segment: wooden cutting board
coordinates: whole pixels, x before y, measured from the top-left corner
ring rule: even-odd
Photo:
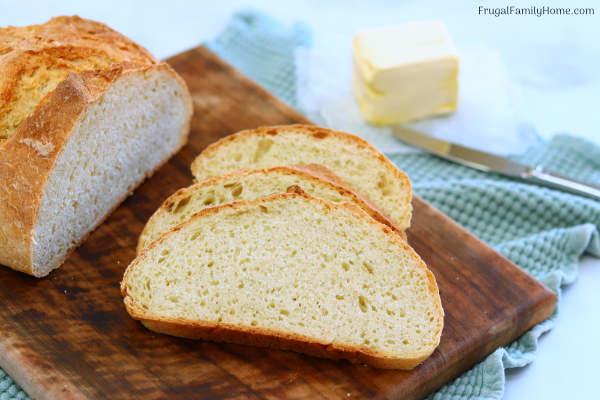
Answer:
[[[119,283],[125,268],[134,257],[137,238],[145,222],[167,196],[192,182],[189,166],[196,155],[211,142],[239,130],[263,125],[307,122],[303,117],[243,76],[207,50],[199,47],[167,60],[188,82],[196,109],[189,144],[120,206],[59,269],[46,278],[40,280],[0,267],[0,364],[32,397],[54,399],[121,399],[252,398],[420,398],[457,376],[500,346],[508,343],[551,314],[557,301],[553,293],[421,199],[415,197],[413,223],[408,235],[409,241],[430,267],[437,279],[445,312],[445,324],[440,346],[426,362],[410,372],[380,370],[343,361],[323,360],[288,352],[180,339],[150,332],[129,317],[123,306]]]

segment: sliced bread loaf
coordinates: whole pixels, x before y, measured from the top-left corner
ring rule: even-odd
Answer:
[[[102,24],[77,17],[59,17],[41,25],[19,28],[11,27],[0,30],[0,264],[39,277],[60,266],[70,252],[145,178],[150,175],[186,142],[192,111],[191,97],[184,82],[167,64],[158,62],[141,47]]]
[[[187,220],[194,214],[205,208],[241,200],[253,200],[275,193],[285,193],[291,186],[298,186],[304,191],[316,197],[336,203],[345,202],[353,203],[367,212],[370,216],[392,228],[402,235],[403,233],[394,228],[390,220],[386,217],[368,200],[344,186],[326,168],[316,165],[304,166],[279,166],[266,169],[250,170],[239,170],[231,173],[210,178],[178,191],[167,199],[148,221],[139,239],[137,250],[138,254],[149,244],[170,229]]]
[[[297,193],[277,194],[250,202],[236,202],[205,209],[152,243],[126,269],[121,285],[127,312],[151,330],[177,336],[288,349],[329,358],[343,358],[356,362],[364,362],[380,368],[411,369],[429,356],[439,343],[443,322],[443,312],[435,279],[418,255],[391,229],[368,216],[364,211],[348,203],[336,204],[313,197],[294,189]]]
[[[278,165],[290,165],[316,163],[326,167],[348,184],[350,188],[367,197],[387,216],[398,229],[403,230],[409,227],[412,210],[411,205],[411,188],[409,178],[391,163],[387,158],[367,142],[356,136],[346,133],[313,126],[301,125],[265,127],[240,132],[225,138],[207,147],[192,163],[192,172],[198,181],[230,171],[242,168],[267,168]]]

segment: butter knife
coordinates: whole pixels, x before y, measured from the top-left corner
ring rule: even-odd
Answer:
[[[397,125],[392,129],[395,136],[404,142],[418,148],[425,150],[445,159],[482,171],[498,173],[509,177],[521,179],[526,182],[537,184],[572,193],[600,201],[600,186],[591,183],[580,181],[564,175],[545,170],[540,166],[528,166],[494,154],[474,149],[429,136],[402,126]]]

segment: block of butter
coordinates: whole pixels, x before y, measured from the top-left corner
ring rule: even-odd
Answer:
[[[353,75],[353,87],[364,118],[371,123],[381,125],[394,124],[451,112],[456,110],[458,93],[458,56],[442,21],[428,21],[405,24],[398,26],[376,28],[362,31],[357,34],[353,41],[354,70]]]

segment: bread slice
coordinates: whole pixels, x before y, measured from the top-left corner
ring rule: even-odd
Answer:
[[[191,98],[184,82],[167,64],[157,62],[137,45],[101,24],[75,17],[63,17],[39,26],[0,30],[0,37],[11,36],[13,41],[0,58],[0,87],[11,87],[9,99],[0,95],[1,125],[4,134],[0,141],[0,264],[39,277],[60,266],[70,252],[141,182],[178,150],[186,142],[192,111]]]
[[[342,358],[388,369],[411,369],[428,357],[438,345],[443,325],[443,312],[435,279],[418,255],[391,229],[368,216],[362,209],[348,203],[336,204],[300,192],[278,194],[248,202],[236,202],[205,209],[152,243],[127,267],[121,286],[127,312],[151,330],[176,336],[287,349],[328,358]]]
[[[352,203],[361,208],[372,217],[394,229],[402,235],[382,213],[369,201],[341,184],[332,174],[323,167],[315,165],[305,166],[279,166],[266,169],[250,170],[240,170],[227,174],[217,176],[195,184],[189,187],[181,189],[167,199],[148,221],[139,239],[137,250],[138,254],[149,244],[167,231],[190,218],[194,214],[205,208],[242,200],[254,200],[275,193],[285,193],[291,186],[298,186],[304,191],[316,197],[336,203],[345,202]]]
[[[403,230],[409,227],[412,212],[411,203],[411,188],[409,178],[396,167],[383,155],[367,142],[357,136],[320,127],[303,125],[264,127],[240,132],[225,138],[207,147],[192,163],[192,172],[197,180],[201,180],[230,171],[242,168],[267,168],[278,165],[290,165],[314,163],[323,165],[348,184],[350,188],[367,197],[387,216],[398,229]]]

